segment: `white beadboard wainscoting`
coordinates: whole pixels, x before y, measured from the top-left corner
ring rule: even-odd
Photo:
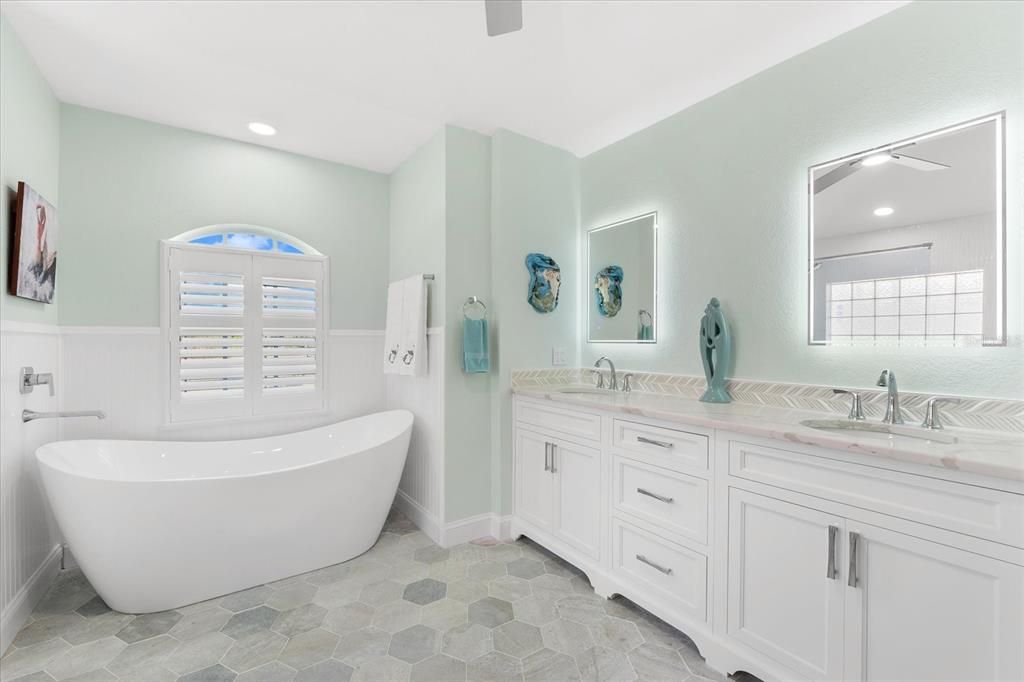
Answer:
[[[0,653],[6,650],[59,568],[60,539],[41,485],[34,453],[37,447],[59,438],[57,421],[47,420],[22,423],[21,410],[51,411],[58,409],[59,395],[51,397],[47,386],[37,387],[31,394],[21,395],[18,388],[20,367],[31,366],[39,373],[51,372],[59,382],[61,355],[60,329],[55,326],[0,321],[0,466],[0,614]]]
[[[428,373],[423,377],[394,375],[386,375],[388,409],[406,409],[414,413],[415,421],[407,459],[395,504],[436,543],[441,544],[443,525],[442,513],[444,494],[444,407],[445,339],[444,328],[428,329]],[[373,366],[378,369],[381,365],[379,360]]]

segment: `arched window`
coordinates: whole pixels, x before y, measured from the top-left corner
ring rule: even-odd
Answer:
[[[267,252],[274,252],[290,254],[322,255],[318,250],[292,236],[269,228],[240,224],[226,224],[224,225],[212,225],[191,230],[174,237],[171,241]]]
[[[169,390],[166,417],[168,423],[227,418],[265,418],[270,415],[325,410],[327,403],[326,345],[329,267],[328,258],[297,238],[266,228],[234,224],[209,226],[190,231],[162,243],[161,287],[163,300],[162,325],[170,355],[166,364]]]

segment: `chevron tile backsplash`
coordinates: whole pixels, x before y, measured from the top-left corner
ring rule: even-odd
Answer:
[[[849,410],[849,397],[833,395],[831,387],[731,379],[726,383],[735,403],[844,414]],[[942,405],[942,419],[947,426],[997,431],[1024,432],[1024,400],[964,398],[961,403]],[[662,395],[696,399],[704,392],[706,384],[704,377],[655,373],[633,372],[632,390]],[[540,388],[593,383],[592,369],[566,369],[512,370],[511,380],[513,388]],[[923,417],[925,401],[933,395],[901,392],[900,402],[907,423],[920,422]],[[880,419],[885,411],[886,391],[861,389],[864,412],[868,418]]]

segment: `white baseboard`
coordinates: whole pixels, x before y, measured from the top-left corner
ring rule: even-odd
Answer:
[[[445,524],[442,535],[440,545],[444,547],[449,547],[465,543],[475,539],[491,536],[491,521],[490,514],[482,514]]]
[[[5,652],[29,617],[35,605],[43,596],[51,584],[59,569],[61,552],[61,545],[56,545],[51,552],[19,591],[0,617],[0,653]]]
[[[493,513],[486,513],[445,524],[442,535],[440,545],[444,547],[450,547],[484,537],[491,537],[501,540],[508,540],[511,536],[510,528],[511,522],[511,517],[502,517]]]
[[[441,528],[438,519],[410,497],[403,490],[398,490],[394,502],[394,506],[407,517],[432,540],[437,544],[441,544]]]

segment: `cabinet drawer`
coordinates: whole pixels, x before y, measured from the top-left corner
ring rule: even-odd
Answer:
[[[1018,547],[1024,548],[1024,496],[980,487],[873,467],[737,441],[729,441],[729,471],[732,476],[759,482],[914,521]]]
[[[615,419],[613,425],[613,446],[620,450],[642,455],[642,459],[652,464],[679,471],[691,470],[706,471],[708,467],[708,436]]]
[[[545,404],[518,400],[516,404],[516,420],[521,423],[526,424],[546,430],[558,432],[598,442],[601,440],[601,416]]]
[[[613,568],[625,580],[631,580],[653,600],[701,621],[707,621],[707,559],[704,555],[678,545],[618,519],[613,519]]]
[[[632,514],[668,531],[691,539],[702,544],[707,544],[708,524],[708,482],[703,479],[671,471],[615,455],[613,477],[613,504],[616,510]]]

